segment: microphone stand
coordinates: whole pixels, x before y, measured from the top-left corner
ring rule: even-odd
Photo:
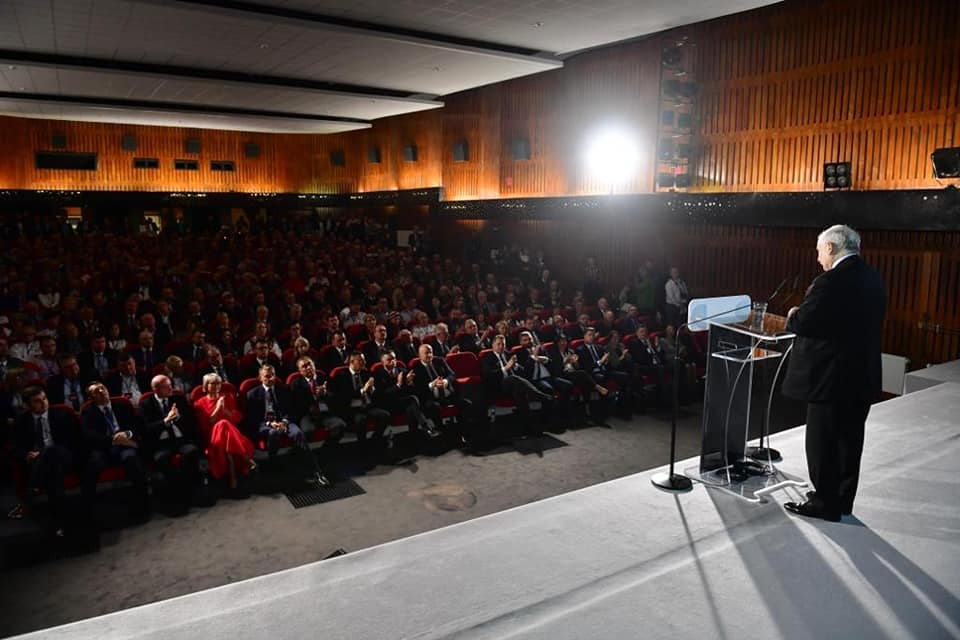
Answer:
[[[668,471],[654,474],[651,478],[652,484],[667,491],[688,491],[692,489],[692,480],[686,476],[675,473],[675,461],[677,429],[677,424],[679,417],[679,387],[680,377],[679,370],[680,332],[691,324],[695,324],[713,319],[753,307],[753,302],[682,324],[677,328],[673,362],[673,401],[671,426],[670,462]],[[767,304],[775,298],[789,279],[785,278],[777,287],[774,292],[767,300]]]
[[[652,484],[664,490],[671,491],[688,491],[692,489],[692,480],[686,476],[674,473],[677,430],[677,424],[679,416],[679,370],[680,332],[691,324],[695,324],[723,316],[752,307],[752,303],[744,305],[689,322],[684,323],[677,328],[676,335],[676,346],[673,359],[673,387],[670,456],[669,468],[668,472],[661,472],[654,474],[651,478]]]

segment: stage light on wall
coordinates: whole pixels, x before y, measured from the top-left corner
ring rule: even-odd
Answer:
[[[612,191],[615,185],[626,181],[635,175],[639,159],[639,152],[633,136],[629,131],[611,128],[597,133],[587,147],[586,160],[591,173],[609,184]]]
[[[834,162],[824,164],[823,179],[824,189],[847,189],[852,186],[851,169],[851,162]]]

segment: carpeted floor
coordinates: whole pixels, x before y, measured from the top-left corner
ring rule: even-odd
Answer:
[[[380,466],[354,478],[366,494],[295,510],[284,494],[258,495],[243,501],[220,500],[212,509],[193,509],[188,515],[174,519],[156,514],[148,523],[103,533],[101,551],[5,572],[0,600],[2,610],[16,613],[4,619],[0,635],[10,635],[52,626],[225,584],[323,559],[339,548],[354,551],[553,496],[663,464],[669,452],[670,412],[665,410],[636,416],[630,421],[611,419],[612,429],[593,427],[570,430],[554,436],[568,445],[545,450],[541,455],[504,448],[476,458],[454,450],[437,457],[418,456],[410,465]],[[700,406],[690,406],[681,413],[677,458],[685,458],[699,453]]]

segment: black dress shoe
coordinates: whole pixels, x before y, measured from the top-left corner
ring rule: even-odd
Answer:
[[[327,487],[332,485],[332,482],[326,477],[322,471],[317,471],[315,475],[311,479],[311,483],[317,486],[322,487]]]
[[[809,491],[805,493],[808,501],[816,499],[816,491]],[[852,515],[852,508],[844,508],[840,510],[842,515]]]
[[[823,519],[832,522],[839,522],[842,516],[838,513],[832,513],[828,512],[821,506],[812,501],[808,501],[803,503],[788,502],[783,505],[785,509],[793,513],[807,517]]]

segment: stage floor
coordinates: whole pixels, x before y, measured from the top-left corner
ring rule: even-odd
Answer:
[[[960,638],[960,384],[946,383],[874,406],[868,419],[861,488],[853,516],[837,524],[789,516],[780,503],[801,497],[798,490],[783,490],[768,504],[754,504],[697,483],[690,493],[675,495],[659,491],[649,483],[653,470],[333,559],[24,636],[67,638],[314,638],[372,639],[423,638],[718,638]],[[783,452],[782,472],[806,478],[802,426],[771,437],[772,445]]]
[[[956,360],[916,370],[906,374],[904,387],[905,393],[910,393],[941,384],[945,382],[960,383],[960,360]]]

